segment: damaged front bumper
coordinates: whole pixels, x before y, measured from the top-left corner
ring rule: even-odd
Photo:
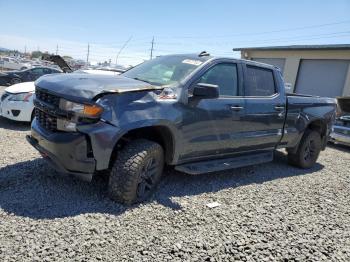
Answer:
[[[85,181],[91,181],[92,177],[95,172],[96,166],[96,162],[91,151],[91,146],[85,135],[77,132],[73,133],[64,132],[50,133],[39,126],[35,119],[32,124],[32,128],[31,135],[27,137],[28,142],[39,151],[42,156],[59,172],[64,173],[71,174]]]

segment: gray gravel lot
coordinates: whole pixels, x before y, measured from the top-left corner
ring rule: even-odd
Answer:
[[[101,178],[89,184],[70,177],[54,176],[54,172],[25,141],[25,135],[29,133],[29,126],[8,121],[0,117],[0,261],[94,261],[98,260],[109,261],[125,260],[144,261],[231,261],[236,260],[249,261],[278,260],[313,261],[317,260],[350,261],[350,148],[333,146],[322,152],[319,162],[313,169],[305,171],[287,165],[285,154],[278,152],[273,163],[209,175],[189,176],[173,171],[168,171],[157,193],[149,202],[128,209],[109,200],[106,195],[106,180]],[[210,209],[205,204],[218,201],[221,206]]]

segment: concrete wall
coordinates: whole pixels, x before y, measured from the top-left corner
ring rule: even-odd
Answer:
[[[262,58],[285,58],[286,60],[283,73],[286,83],[291,83],[293,91],[295,90],[295,86],[297,78],[300,61],[302,59],[341,59],[345,60],[350,59],[350,50],[244,50],[240,52],[243,59]],[[347,75],[345,83],[343,90],[343,96],[350,96],[350,66],[349,66]]]

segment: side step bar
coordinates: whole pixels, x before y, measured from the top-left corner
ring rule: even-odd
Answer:
[[[271,152],[266,152],[234,157],[235,158],[230,158],[213,160],[190,163],[177,166],[175,168],[177,171],[193,175],[196,175],[206,173],[221,171],[236,168],[248,166],[258,164],[269,162],[273,160],[273,151],[269,151]]]

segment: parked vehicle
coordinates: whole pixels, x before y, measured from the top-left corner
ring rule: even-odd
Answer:
[[[342,97],[337,99],[339,108],[339,115],[336,120],[333,126],[331,136],[331,140],[332,142],[346,145],[350,146],[350,97]]]
[[[0,73],[0,85],[4,85],[7,86],[19,83],[24,82],[34,81],[40,77],[46,74],[61,73],[61,71],[56,69],[45,67],[35,67],[37,68],[32,68],[24,70],[18,71],[14,71],[4,72]]]
[[[22,70],[30,68],[32,66],[28,63],[22,63],[19,61],[13,58],[7,57],[4,57],[0,58],[0,68],[14,70]]]
[[[34,117],[34,107],[33,100],[35,87],[33,82],[25,82],[23,83],[15,84],[5,89],[5,91],[2,95],[0,99],[0,116],[13,120],[17,121],[30,122]]]
[[[161,179],[164,165],[175,166],[176,170],[190,174],[200,174],[267,162],[273,160],[273,153],[276,148],[283,148],[287,150],[289,163],[301,168],[309,168],[314,165],[321,150],[325,148],[335,116],[336,103],[333,99],[299,95],[286,95],[280,70],[273,66],[252,61],[227,58],[214,58],[203,52],[198,55],[174,55],[158,57],[135,67],[116,77],[76,74],[49,75],[41,78],[36,82],[35,117],[32,123],[31,135],[27,136],[27,140],[59,171],[72,174],[89,181],[94,174],[109,173],[108,193],[111,198],[125,204],[130,204],[142,201],[150,196]]]
[[[116,67],[109,66],[105,66],[103,67],[97,67],[96,70],[107,71],[118,73],[120,74],[121,73],[125,72],[126,70],[127,69],[119,66],[118,67],[114,66]]]

